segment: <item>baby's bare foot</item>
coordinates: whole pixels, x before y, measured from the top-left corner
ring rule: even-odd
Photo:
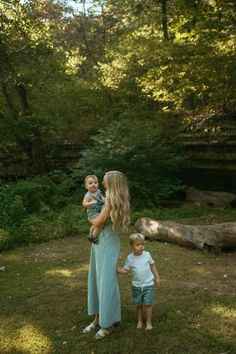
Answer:
[[[137,329],[142,329],[142,322],[141,322],[137,324]]]
[[[147,324],[146,326],[146,330],[152,330],[153,329],[152,324]]]

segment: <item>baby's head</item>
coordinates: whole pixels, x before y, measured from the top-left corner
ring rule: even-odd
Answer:
[[[88,191],[93,193],[97,191],[99,183],[98,184],[98,179],[96,175],[90,175],[86,176],[86,177],[84,181],[84,185],[85,187]]]
[[[144,245],[145,237],[140,233],[134,233],[130,235],[129,238],[130,245],[131,245],[134,251],[135,252],[139,252],[144,250]]]

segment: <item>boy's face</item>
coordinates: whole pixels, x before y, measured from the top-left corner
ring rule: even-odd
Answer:
[[[144,249],[144,240],[135,240],[132,244],[133,249],[135,254],[137,254],[137,255],[142,253]]]
[[[85,187],[89,192],[93,193],[97,191],[98,187],[98,180],[92,177],[89,177],[86,181]]]

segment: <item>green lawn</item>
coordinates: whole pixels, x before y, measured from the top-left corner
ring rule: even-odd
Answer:
[[[154,242],[146,242],[146,250],[150,251],[157,263],[161,279],[161,288],[156,292],[154,306],[154,329],[150,332],[136,330],[135,312],[131,301],[130,276],[120,276],[120,285],[122,301],[122,320],[115,333],[101,341],[96,341],[92,334],[82,335],[82,328],[89,323],[86,306],[87,289],[86,285],[90,246],[85,236],[62,239],[53,240],[45,244],[32,245],[12,251],[1,253],[0,265],[6,265],[6,271],[0,273],[0,353],[44,353],[92,354],[145,353],[215,354],[225,353],[232,354],[236,352],[236,311],[235,307],[236,279],[236,260],[235,253],[215,255],[192,250],[169,244]],[[123,236],[120,260],[121,266],[130,249],[126,236]]]

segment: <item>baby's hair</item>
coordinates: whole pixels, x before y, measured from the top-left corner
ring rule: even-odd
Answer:
[[[87,180],[90,178],[92,178],[98,181],[98,179],[96,175],[89,175],[85,177],[84,182],[85,188],[86,186]]]
[[[129,236],[130,245],[132,246],[135,241],[140,240],[144,241],[145,239],[144,235],[140,233],[134,233]]]

